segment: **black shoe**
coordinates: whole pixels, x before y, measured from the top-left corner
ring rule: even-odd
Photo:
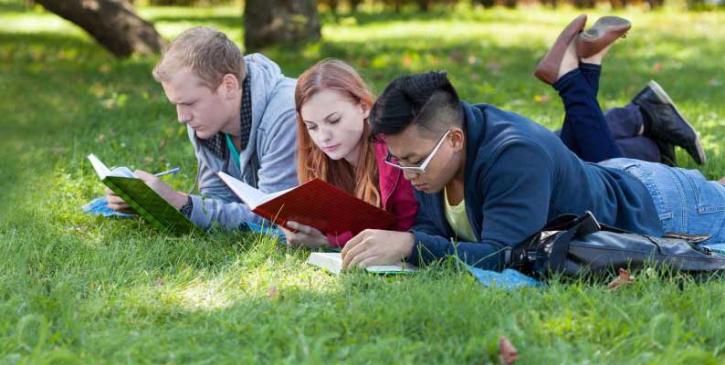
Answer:
[[[647,86],[632,99],[632,102],[640,107],[649,121],[646,125],[644,135],[656,140],[670,143],[684,148],[697,164],[701,165],[706,162],[706,156],[701,144],[699,136],[695,130],[679,112],[670,98],[657,82],[651,80]]]
[[[660,154],[660,163],[673,167],[677,167],[677,163],[674,145],[670,143],[659,140],[653,140],[657,146],[659,150]]]

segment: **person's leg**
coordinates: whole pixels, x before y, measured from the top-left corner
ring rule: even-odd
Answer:
[[[596,98],[597,97],[599,88],[599,82],[601,74],[601,64],[590,63],[586,63],[582,60],[579,65],[579,69],[586,80],[591,87]]]
[[[645,185],[652,197],[664,230],[668,233],[683,233],[693,235],[706,235],[710,237],[700,244],[713,249],[725,250],[725,185],[716,181],[709,181],[697,170],[688,170],[666,166],[662,164],[652,163],[630,159],[614,159],[599,163],[603,166],[623,169],[637,178]]]
[[[642,136],[637,136],[635,137],[615,139],[615,143],[620,150],[623,157],[651,162],[662,163],[662,156],[656,143],[652,139]]]
[[[605,114],[605,118],[615,141],[621,152],[623,157],[637,159],[654,162],[659,162],[673,164],[675,157],[674,152],[669,155],[667,146],[661,146],[657,142],[643,135],[644,125],[643,115],[639,107],[633,104],[630,104],[624,107],[610,109]]]
[[[565,38],[572,35],[572,30],[581,29],[584,17],[578,17],[565,29],[547,54],[537,67],[535,75],[543,81],[551,84],[560,93],[565,109],[565,118],[559,135],[565,145],[583,160],[594,162],[623,156],[616,144],[596,98],[599,85],[599,78],[602,60],[615,39],[619,37],[610,25],[626,25],[628,30],[629,22],[620,18],[611,18],[614,23],[598,22],[589,31],[593,37],[583,42],[575,35],[565,48],[561,47]],[[583,45],[590,53],[581,58],[577,51],[577,45]],[[554,64],[558,64],[558,72],[554,72]]]
[[[642,135],[643,129],[644,127],[643,116],[638,106],[629,103],[627,106],[609,109],[605,114],[605,118],[612,134],[612,137],[616,139],[623,139],[636,137]]]
[[[640,137],[644,130],[643,114],[638,106],[631,103],[625,107],[609,109],[605,114],[605,118],[611,132],[611,135],[621,152],[623,157],[632,158],[655,162],[661,162],[661,156],[660,149],[656,143],[648,138],[644,137]],[[583,76],[592,89],[595,97],[597,98],[602,68],[601,63],[609,48],[589,58],[580,61],[579,68]]]
[[[560,137],[567,146],[582,159],[586,161],[595,162],[623,156],[615,142],[592,88],[586,80],[578,68],[562,76],[553,86],[559,93],[565,106],[565,118]]]

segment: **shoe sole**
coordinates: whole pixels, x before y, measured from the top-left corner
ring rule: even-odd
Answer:
[[[614,16],[605,16],[597,20],[593,26],[580,34],[576,40],[576,45],[577,55],[581,58],[586,58],[591,57],[597,54],[607,47],[614,43],[617,39],[626,37],[627,32],[631,29],[631,22],[623,18]]]
[[[609,31],[624,29],[629,30],[631,27],[631,22],[623,18],[614,16],[604,16],[606,17],[599,18],[591,28],[581,33],[581,37],[587,40],[593,40],[599,37],[603,34]]]
[[[699,155],[703,158],[700,164],[705,164],[707,159],[703,148],[700,142],[700,138],[698,133],[685,117],[680,113],[674,102],[659,84],[653,80],[649,80],[648,87],[650,88],[663,104],[668,104],[672,106],[675,112],[680,119],[685,122],[688,127],[696,137],[695,142],[695,146]]]

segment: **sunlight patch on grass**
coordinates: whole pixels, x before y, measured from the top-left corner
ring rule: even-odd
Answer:
[[[0,30],[4,33],[27,33],[50,32],[56,32],[61,31],[64,33],[85,37],[84,31],[68,21],[51,13],[32,13],[34,14],[12,15],[4,15],[0,14]]]
[[[223,286],[223,282],[217,279],[208,281],[197,281],[189,283],[189,285],[178,293],[179,299],[179,304],[184,308],[188,310],[215,310],[229,307],[234,302]]]

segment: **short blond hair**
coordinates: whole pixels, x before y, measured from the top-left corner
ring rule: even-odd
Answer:
[[[204,85],[213,90],[221,84],[223,76],[227,74],[233,74],[241,86],[246,74],[246,70],[241,50],[225,34],[213,28],[200,26],[188,29],[175,38],[154,68],[152,73],[155,80],[159,82],[167,81],[183,68],[188,67],[203,81]]]

